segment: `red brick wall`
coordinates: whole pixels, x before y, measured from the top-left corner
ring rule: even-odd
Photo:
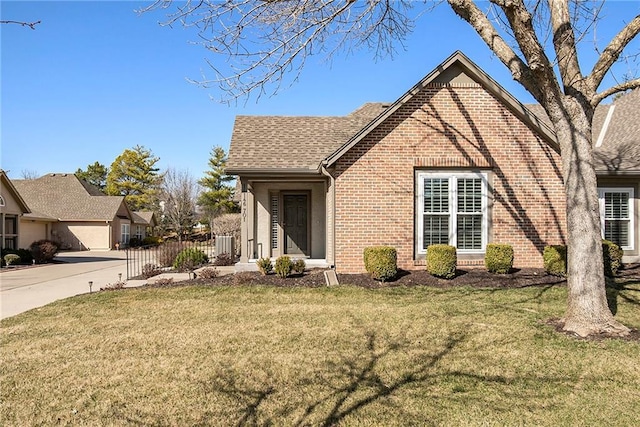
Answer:
[[[357,144],[338,161],[334,173],[336,177],[336,269],[342,273],[364,271],[362,256],[365,246],[384,244],[394,246],[398,252],[398,267],[404,269],[422,268],[415,255],[415,170],[462,170],[478,169],[489,172],[492,204],[488,242],[511,244],[515,249],[515,267],[542,267],[542,249],[545,245],[563,243],[565,226],[565,205],[559,155],[495,98],[481,87],[467,84],[462,87],[428,87],[397,111],[385,122]],[[470,261],[459,255],[459,264],[483,264],[482,258]]]

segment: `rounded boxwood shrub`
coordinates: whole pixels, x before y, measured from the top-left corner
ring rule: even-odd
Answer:
[[[186,248],[181,251],[176,257],[173,263],[173,268],[180,270],[190,270],[200,265],[208,263],[208,256],[202,251],[198,249],[194,248]]]
[[[11,252],[3,257],[4,261],[7,266],[18,264],[20,261],[20,256]]]
[[[270,259],[268,258],[260,258],[256,263],[257,266],[262,275],[266,275],[270,274],[273,270],[273,266]]]
[[[513,246],[506,244],[490,243],[486,245],[485,260],[484,258],[485,266],[489,272],[501,274],[507,274],[513,268],[514,253]]]
[[[366,271],[370,274],[373,279],[382,281],[383,282],[393,279],[397,274],[397,252],[395,248],[390,246],[374,246],[370,247],[366,247],[363,254],[365,267]]]
[[[293,262],[292,269],[293,273],[298,274],[300,275],[304,273],[304,271],[306,268],[306,263],[304,259],[297,259],[297,260]]]
[[[281,277],[284,278],[288,277],[291,273],[293,268],[293,262],[289,256],[284,255],[277,258],[275,263],[275,267],[274,269],[276,274]]]
[[[457,261],[457,257],[456,248],[452,246],[444,244],[434,244],[427,247],[426,266],[428,273],[437,277],[448,279],[455,277]]]
[[[566,245],[549,245],[544,248],[543,255],[543,262],[545,271],[549,274],[553,275],[566,277],[567,273],[567,249]]]
[[[622,264],[623,251],[618,245],[613,242],[606,240],[602,241],[603,258],[604,270],[604,274],[609,277],[615,277]]]

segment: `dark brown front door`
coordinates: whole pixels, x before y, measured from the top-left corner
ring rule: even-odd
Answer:
[[[285,247],[285,254],[306,255],[308,252],[308,204],[307,195],[283,195],[284,211],[284,221]]]

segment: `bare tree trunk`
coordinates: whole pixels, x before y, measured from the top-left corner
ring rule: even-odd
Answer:
[[[568,302],[564,322],[564,330],[573,332],[582,337],[603,332],[624,335],[630,330],[615,320],[608,306],[606,294],[602,252],[601,224],[597,191],[597,179],[593,164],[593,155],[591,139],[591,120],[574,99],[574,105],[568,105],[558,117],[564,118],[555,122],[558,140],[561,146],[564,183],[566,195],[568,243],[567,261],[568,287]]]

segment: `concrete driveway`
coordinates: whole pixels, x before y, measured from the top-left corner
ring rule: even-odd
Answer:
[[[0,274],[0,318],[4,319],[34,308],[40,307],[57,300],[80,294],[89,292],[89,281],[93,282],[92,290],[96,291],[107,284],[116,283],[119,279],[119,274],[122,274],[122,280],[126,280],[126,257],[124,251],[112,251],[96,252],[87,251],[61,253],[55,258],[63,263],[50,264],[26,268],[9,269],[3,268]],[[139,284],[134,281],[127,281],[127,287]]]

